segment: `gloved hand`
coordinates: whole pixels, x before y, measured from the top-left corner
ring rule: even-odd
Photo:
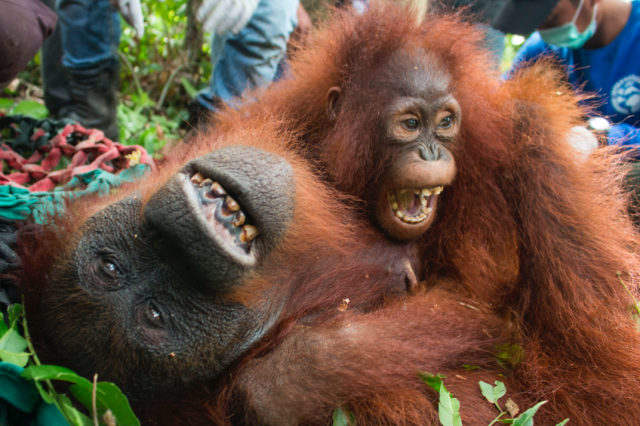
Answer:
[[[246,26],[258,5],[259,0],[205,0],[197,12],[198,21],[203,22],[203,29],[208,32],[215,31],[216,34],[223,35],[229,31],[236,35]]]
[[[142,13],[140,0],[111,0],[114,6],[121,14],[127,23],[135,29],[139,39],[144,35],[144,22]]]
[[[599,144],[598,138],[589,130],[587,128],[580,126],[574,126],[571,130],[568,136],[568,142],[576,149],[579,158],[586,160],[591,152],[598,148]]]

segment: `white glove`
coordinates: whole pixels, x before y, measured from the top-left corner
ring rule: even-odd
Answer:
[[[127,23],[134,28],[139,38],[141,38],[144,34],[144,22],[142,13],[140,0],[112,0],[112,3],[121,14]]]
[[[203,27],[205,31],[210,32],[214,31],[218,35],[223,35],[229,31],[237,35],[248,23],[258,5],[260,0],[205,0],[197,12],[197,17],[200,22],[203,22]]]

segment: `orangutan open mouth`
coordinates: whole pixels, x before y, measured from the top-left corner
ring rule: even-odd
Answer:
[[[214,182],[210,179],[206,178],[201,173],[195,173],[190,179],[196,192],[203,214],[216,233],[226,244],[240,248],[247,254],[251,251],[252,241],[260,234],[254,225],[247,223],[250,219],[246,216],[238,202],[232,198],[218,182]]]
[[[395,217],[408,224],[419,224],[427,220],[432,213],[436,198],[444,189],[441,185],[439,187],[420,189],[402,189],[389,191],[387,195],[389,203]]]

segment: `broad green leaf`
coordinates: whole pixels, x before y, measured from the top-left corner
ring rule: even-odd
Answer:
[[[25,100],[19,103],[14,108],[12,112],[14,114],[21,114],[33,117],[33,118],[40,119],[46,118],[48,116],[49,112],[45,106],[38,103],[38,102]]]
[[[191,98],[195,98],[198,93],[198,91],[184,76],[180,78],[180,80],[185,90],[189,95]]]
[[[560,423],[555,426],[564,426],[569,420],[569,418],[568,418],[564,420]]]
[[[439,410],[439,420],[443,426],[462,426],[461,418],[459,410],[460,410],[460,404],[458,399],[453,397],[446,389],[443,383],[440,387]]]
[[[426,372],[420,372],[419,375],[420,379],[426,384],[438,392],[440,392],[442,385],[442,379],[447,377],[440,374],[436,375]]]
[[[334,410],[333,415],[333,421],[332,426],[356,426],[355,417],[353,413],[349,412],[347,408],[343,406],[344,407],[339,407]]]
[[[54,398],[44,389],[41,382],[36,381],[32,382],[34,383],[40,394],[42,398],[46,403],[50,404],[54,402]]]
[[[12,107],[14,103],[14,100],[12,99],[8,99],[0,98],[0,109],[8,109]]]
[[[45,380],[61,380],[71,382],[90,390],[93,388],[93,384],[88,380],[78,375],[72,371],[64,367],[48,365],[42,365],[40,366],[31,366],[25,369],[20,375],[22,378],[40,381]]]
[[[11,352],[19,353],[23,352],[28,346],[27,342],[15,329],[11,328],[0,338],[0,350],[3,350]]]
[[[134,414],[125,395],[121,391],[115,384],[108,382],[101,382],[97,384],[98,395],[100,393],[100,398],[111,411],[118,421],[118,423],[124,425],[139,426],[140,423]]]
[[[542,401],[527,410],[521,414],[518,418],[514,419],[512,425],[517,426],[533,426],[533,418],[536,413],[540,407],[548,401]]]
[[[481,380],[479,383],[483,396],[490,402],[496,404],[500,398],[506,394],[506,388],[504,384],[499,381],[495,381],[496,385],[495,387]]]
[[[69,398],[64,395],[60,394],[58,396],[58,400],[64,411],[63,414],[68,421],[70,421],[72,426],[95,426],[91,419],[74,408]]]
[[[5,350],[0,349],[0,358],[2,361],[22,367],[26,366],[28,362],[30,354],[28,353],[17,353]]]
[[[5,322],[3,318],[0,317],[0,340],[7,334],[10,329]]]

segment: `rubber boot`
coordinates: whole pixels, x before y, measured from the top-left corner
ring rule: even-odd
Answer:
[[[114,141],[118,141],[119,133],[116,114],[117,102],[116,92],[119,85],[119,64],[109,67],[85,69],[76,69],[66,68],[69,77],[68,84],[71,101],[61,108],[58,114],[59,118],[67,118],[77,121],[86,128],[95,128],[103,131],[108,138]]]
[[[63,55],[60,25],[57,25],[53,34],[45,40],[42,46],[42,63],[41,67],[44,90],[44,97],[45,105],[49,111],[51,117],[58,119],[60,111],[63,107],[71,102],[71,98],[68,85],[69,78],[66,70],[62,63],[62,55]],[[42,2],[50,8],[55,11],[55,0],[42,0]]]

